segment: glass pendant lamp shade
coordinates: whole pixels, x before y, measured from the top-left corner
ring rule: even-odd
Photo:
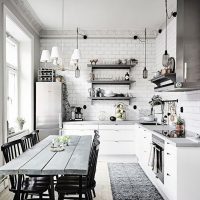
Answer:
[[[74,49],[71,59],[72,60],[80,60],[81,56],[81,53],[79,49]]]
[[[49,50],[43,50],[41,55],[40,62],[50,62],[50,55]]]
[[[162,64],[164,67],[168,67],[169,57],[170,57],[166,49],[165,52],[163,55],[162,60]]]
[[[75,77],[78,78],[80,77],[80,70],[78,66],[77,67],[75,71]]]
[[[143,74],[143,79],[147,79],[148,77],[148,69],[147,71],[146,67],[144,67]]]

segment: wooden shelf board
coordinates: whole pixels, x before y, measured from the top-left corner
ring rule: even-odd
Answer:
[[[130,69],[136,65],[137,64],[133,65],[122,65],[124,64],[120,65],[109,64],[105,64],[99,65],[101,64],[93,65],[89,64],[86,66],[91,67],[94,69]]]
[[[121,85],[131,85],[129,84],[136,82],[134,81],[124,81],[126,80],[122,81],[108,80],[96,80],[92,81],[88,81],[89,83],[96,84],[110,84],[114,85],[112,84]]]

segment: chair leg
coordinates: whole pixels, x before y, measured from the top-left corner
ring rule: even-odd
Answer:
[[[92,200],[93,199],[92,194],[90,189],[89,194],[89,199]]]
[[[94,187],[92,190],[94,198],[96,197],[96,193]]]
[[[62,194],[58,194],[58,200],[64,200],[64,195]]]
[[[40,192],[39,196],[39,200],[42,200],[43,198],[43,196]]]
[[[21,200],[24,200],[25,198],[25,193],[22,193],[21,196]]]
[[[89,200],[89,196],[87,191],[85,194],[85,199],[88,200]]]

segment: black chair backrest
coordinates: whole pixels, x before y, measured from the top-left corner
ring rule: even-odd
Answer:
[[[35,130],[31,133],[33,134],[33,141],[34,145],[38,143],[39,141],[40,143],[39,134],[39,130]]]
[[[29,134],[21,138],[22,148],[23,151],[25,151],[33,146],[34,146],[34,137],[32,133],[30,134]]]
[[[16,158],[23,153],[22,145],[22,141],[20,139],[18,140],[17,140],[4,144],[1,146],[1,150],[3,153],[4,158],[6,162],[7,163]],[[10,176],[11,189],[16,189],[17,183],[17,179],[18,181],[17,175],[10,175],[9,178]]]
[[[97,163],[99,148],[100,143],[97,139],[95,142],[94,140],[92,147],[91,146],[91,151],[89,163],[88,172],[87,181],[88,179],[87,183],[88,185],[92,185],[93,182],[95,177]]]

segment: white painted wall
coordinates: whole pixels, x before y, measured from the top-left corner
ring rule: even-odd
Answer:
[[[178,107],[178,111],[180,110],[179,108],[183,106],[184,107],[184,111],[185,112],[180,115],[185,119],[186,125],[186,129],[200,133],[200,91],[193,91],[189,92],[178,92],[172,93],[174,92],[168,93],[156,93],[160,95],[165,99],[170,99],[168,98],[175,99],[179,99]],[[170,22],[168,26],[168,51],[170,55],[176,58],[176,18]],[[162,67],[161,61],[162,59],[162,55],[164,51],[164,38],[165,31],[164,31],[159,35],[156,40],[156,65],[160,70]]]
[[[87,105],[87,108],[84,112],[85,119],[90,120],[98,120],[98,116],[101,111],[105,111],[108,117],[115,114],[115,110],[114,106],[118,101],[96,101],[93,106],[88,98],[88,90],[91,86],[87,81],[89,78],[89,74],[91,69],[86,66],[90,63],[90,59],[97,58],[102,61],[111,62],[120,59],[129,58],[133,57],[139,60],[139,64],[132,70],[131,75],[136,82],[132,87],[130,91],[128,90],[128,86],[98,86],[102,88],[114,90],[114,92],[131,93],[136,97],[127,109],[127,119],[132,120],[138,118],[137,111],[133,111],[133,105],[137,105],[139,109],[147,108],[150,109],[148,102],[153,95],[153,84],[147,79],[142,79],[142,73],[144,66],[144,43],[130,39],[90,39],[89,36],[94,37],[100,35],[106,36],[107,35],[114,37],[120,35],[119,34],[123,36],[130,35],[130,31],[122,31],[119,33],[116,31],[99,31],[87,31],[88,35],[88,40],[79,39],[79,47],[82,53],[82,57],[80,61],[81,76],[78,80],[74,76],[74,71],[57,72],[65,77],[67,84],[68,92],[69,96],[68,99],[71,105],[80,106]],[[149,71],[149,77],[151,77],[153,72],[155,72],[155,56],[156,52],[155,45],[155,39],[151,40],[148,40],[147,47],[147,67]],[[66,68],[69,68],[69,63],[73,50],[76,46],[76,39],[64,39],[64,63]],[[46,49],[51,50],[51,47],[55,45],[61,46],[61,41],[57,39],[40,39],[41,46],[41,50]],[[126,70],[96,70],[97,73],[104,76],[109,74],[113,77],[125,76]]]
[[[12,0],[0,0],[0,114],[0,145],[5,141],[4,132],[5,134],[5,130],[4,109],[4,63],[5,62],[4,57],[4,33],[5,31],[3,23],[4,23],[3,10],[4,5],[6,5],[11,12],[14,13],[17,18],[29,32],[33,35],[34,39],[34,58],[32,59],[33,65],[34,66],[38,66],[39,64],[39,37],[38,35],[33,29],[30,25],[25,19],[23,13],[20,9],[13,6]],[[0,164],[1,166],[3,159],[2,160],[2,155],[0,152]]]

